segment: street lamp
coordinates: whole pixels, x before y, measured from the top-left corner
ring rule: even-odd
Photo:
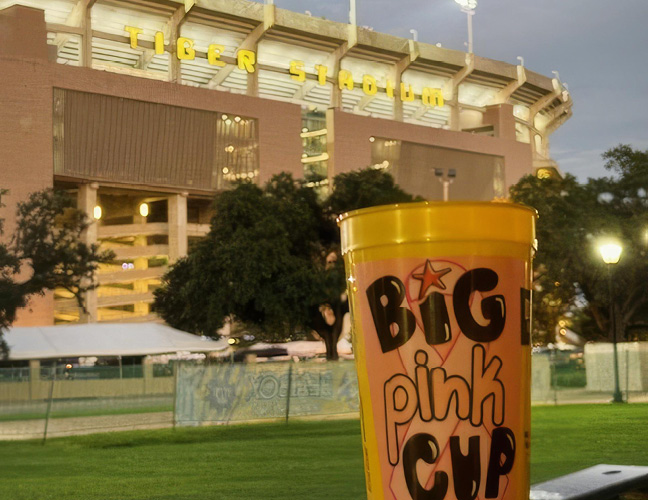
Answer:
[[[610,319],[613,347],[614,379],[614,385],[613,402],[618,403],[623,403],[622,395],[620,390],[618,362],[617,343],[616,329],[612,288],[612,266],[618,263],[622,252],[622,248],[620,244],[613,242],[609,242],[599,246],[599,251],[604,262],[607,266],[608,286],[608,291],[610,303]]]
[[[467,14],[468,28],[468,52],[473,54],[473,38],[472,17],[475,13],[475,9],[477,6],[477,0],[455,0],[456,3],[460,5],[462,12],[465,12]]]

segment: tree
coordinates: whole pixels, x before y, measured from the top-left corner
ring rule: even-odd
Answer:
[[[366,206],[371,201],[364,197],[351,196],[346,206],[339,193],[355,190],[360,178],[370,192],[378,185],[391,189],[393,201],[409,201],[411,197],[384,179],[389,175],[381,172],[363,170],[356,173],[336,177],[334,194],[321,207],[312,189],[299,186],[288,173],[278,174],[262,189],[251,183],[239,183],[232,190],[219,193],[215,199],[210,232],[186,257],[175,264],[163,278],[163,284],[155,293],[154,307],[171,326],[195,333],[214,337],[227,319],[234,319],[242,323],[258,337],[270,341],[281,341],[305,335],[313,329],[326,343],[328,359],[337,359],[337,344],[342,328],[343,316],[348,310],[343,262],[339,257],[339,234],[334,220],[338,212]]]
[[[648,260],[646,256],[648,240],[648,196],[648,152],[637,151],[626,145],[621,145],[604,153],[607,168],[614,176],[588,180],[586,184],[579,184],[573,176],[567,175],[564,179],[525,177],[511,189],[512,200],[535,207],[539,213],[537,228],[539,246],[535,261],[534,296],[534,333],[537,341],[546,342],[552,337],[559,319],[571,308],[584,309],[579,315],[582,321],[593,320],[599,332],[580,331],[590,338],[609,338],[609,296],[606,269],[597,250],[598,243],[605,238],[619,239],[624,248],[622,260],[610,270],[614,273],[613,306],[615,311],[617,340],[622,340],[628,328],[645,323],[648,318]]]
[[[580,254],[562,251],[564,247],[574,248],[585,240],[587,233],[583,219],[584,212],[582,208],[584,204],[582,188],[573,176],[567,175],[564,179],[556,178],[540,179],[533,176],[523,177],[511,190],[511,196],[514,201],[534,207],[539,213],[536,229],[538,250],[534,260],[533,309],[533,329],[534,342],[545,344],[551,342],[560,319],[573,305],[578,292],[577,287],[577,280],[571,280],[566,276],[581,259]]]
[[[317,251],[318,227],[313,190],[297,187],[289,175],[282,174],[273,178],[263,190],[250,182],[239,183],[234,189],[220,193],[216,198],[210,232],[186,257],[173,266],[163,279],[163,286],[155,292],[155,308],[170,325],[195,333],[214,337],[229,317],[236,318],[266,340],[275,341],[291,338],[295,329],[306,324],[308,317],[308,309],[315,299],[311,263],[312,255]]]
[[[80,240],[81,234],[90,223],[84,213],[74,207],[74,202],[63,191],[45,190],[31,194],[28,200],[18,204],[15,232],[7,243],[0,243],[0,334],[14,322],[18,310],[26,306],[30,297],[58,287],[64,288],[74,294],[80,306],[85,311],[83,294],[94,287],[93,277],[99,263],[110,261],[114,256],[112,251],[99,252],[98,245],[87,245]],[[0,234],[3,234],[3,222],[0,218]],[[8,351],[3,343],[3,353]]]
[[[334,189],[325,204],[328,213],[337,215],[347,211],[374,206],[416,201],[413,197],[396,185],[393,177],[382,170],[366,168],[352,172],[338,174],[334,179]],[[422,199],[416,197],[417,201]]]
[[[332,193],[324,203],[328,223],[336,219],[338,215],[350,211],[374,206],[410,202],[415,201],[414,197],[401,189],[395,182],[393,177],[385,171],[372,168],[367,168],[339,174],[334,178]],[[339,244],[340,238],[339,231],[335,228],[333,241],[328,241],[326,248],[323,280],[326,300],[318,308],[319,314],[313,312],[311,325],[325,341],[327,349],[327,359],[337,359],[337,343],[342,332],[344,315],[349,311],[349,303],[346,293],[346,284],[344,264],[341,258]]]

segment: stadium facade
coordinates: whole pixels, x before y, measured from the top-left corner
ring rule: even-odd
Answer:
[[[7,235],[12,233],[16,203],[35,190],[55,186],[76,195],[80,207],[97,220],[83,237],[115,251],[117,260],[101,269],[98,279],[101,286],[88,297],[89,315],[81,314],[72,296],[61,289],[35,300],[21,316],[18,325],[43,325],[84,321],[144,321],[156,319],[150,311],[152,293],[169,264],[185,254],[192,240],[207,233],[212,196],[240,177],[262,183],[279,171],[288,171],[325,195],[335,174],[369,166],[390,171],[405,190],[432,200],[443,197],[443,180],[454,173],[449,199],[486,200],[506,196],[507,188],[525,174],[552,175],[557,169],[549,154],[549,137],[571,114],[572,98],[561,82],[517,66],[431,45],[243,0],[174,1],[170,0],[0,0],[0,187],[10,190],[3,198]]]

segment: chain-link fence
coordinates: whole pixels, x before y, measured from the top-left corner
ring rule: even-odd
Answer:
[[[532,402],[538,404],[559,404],[604,403],[611,402],[615,388],[615,358],[612,344],[606,343],[586,344],[583,350],[569,351],[551,350],[533,355],[532,394]],[[618,343],[617,355],[618,377],[618,387],[625,402],[648,402],[648,344],[638,342]]]
[[[354,362],[350,361],[330,363],[311,362],[221,363],[184,362],[166,365],[143,364],[130,366],[74,367],[59,365],[0,369],[0,439],[21,439],[120,430],[199,425],[311,416],[320,418],[338,415],[355,416],[358,412],[358,393]],[[590,344],[582,351],[551,351],[535,353],[532,358],[532,403],[539,404],[607,403],[611,401],[614,390],[614,358],[611,344]],[[648,402],[648,343],[620,343],[617,355],[619,387],[626,402]]]
[[[48,436],[59,436],[116,430],[127,430],[171,426],[173,421],[174,375],[173,370],[156,369],[154,365],[73,367],[64,363],[48,366],[31,366],[27,368],[0,368],[0,439],[44,439]]]
[[[351,360],[335,363],[272,363],[216,365],[203,365],[181,364],[178,370],[176,407],[176,424],[181,425],[193,425],[287,418],[294,417],[344,415],[359,413],[358,390],[354,364]]]

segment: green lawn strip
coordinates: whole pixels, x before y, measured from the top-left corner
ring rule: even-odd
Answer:
[[[166,405],[161,406],[136,408],[97,408],[84,410],[52,411],[50,418],[54,419],[61,418],[100,416],[118,415],[163,412],[169,412],[173,411],[173,407]],[[0,415],[0,422],[13,421],[34,420],[45,419],[45,412],[30,412],[28,413],[19,413]]]
[[[542,481],[601,463],[624,465],[648,465],[648,404],[594,404],[590,405],[575,405],[535,407],[532,410],[532,445],[531,449],[532,463],[531,471],[533,483]]]
[[[44,447],[38,442],[0,442],[0,489],[3,498],[15,500],[67,499],[82,500],[196,500],[305,499],[356,500],[365,497],[359,422],[355,420],[333,420],[319,422],[315,421],[139,431],[50,439]],[[648,409],[647,404],[626,405],[587,405],[533,408],[532,449],[532,481],[536,482],[601,463],[648,465],[648,454],[644,452],[648,430],[645,422]]]
[[[326,499],[361,498],[364,493],[362,459],[359,441],[359,421],[295,422],[287,424],[267,424],[134,432],[52,439],[44,447],[35,442],[5,443],[0,444],[0,491],[4,492],[3,497],[15,499],[188,499],[256,499],[317,498]]]

